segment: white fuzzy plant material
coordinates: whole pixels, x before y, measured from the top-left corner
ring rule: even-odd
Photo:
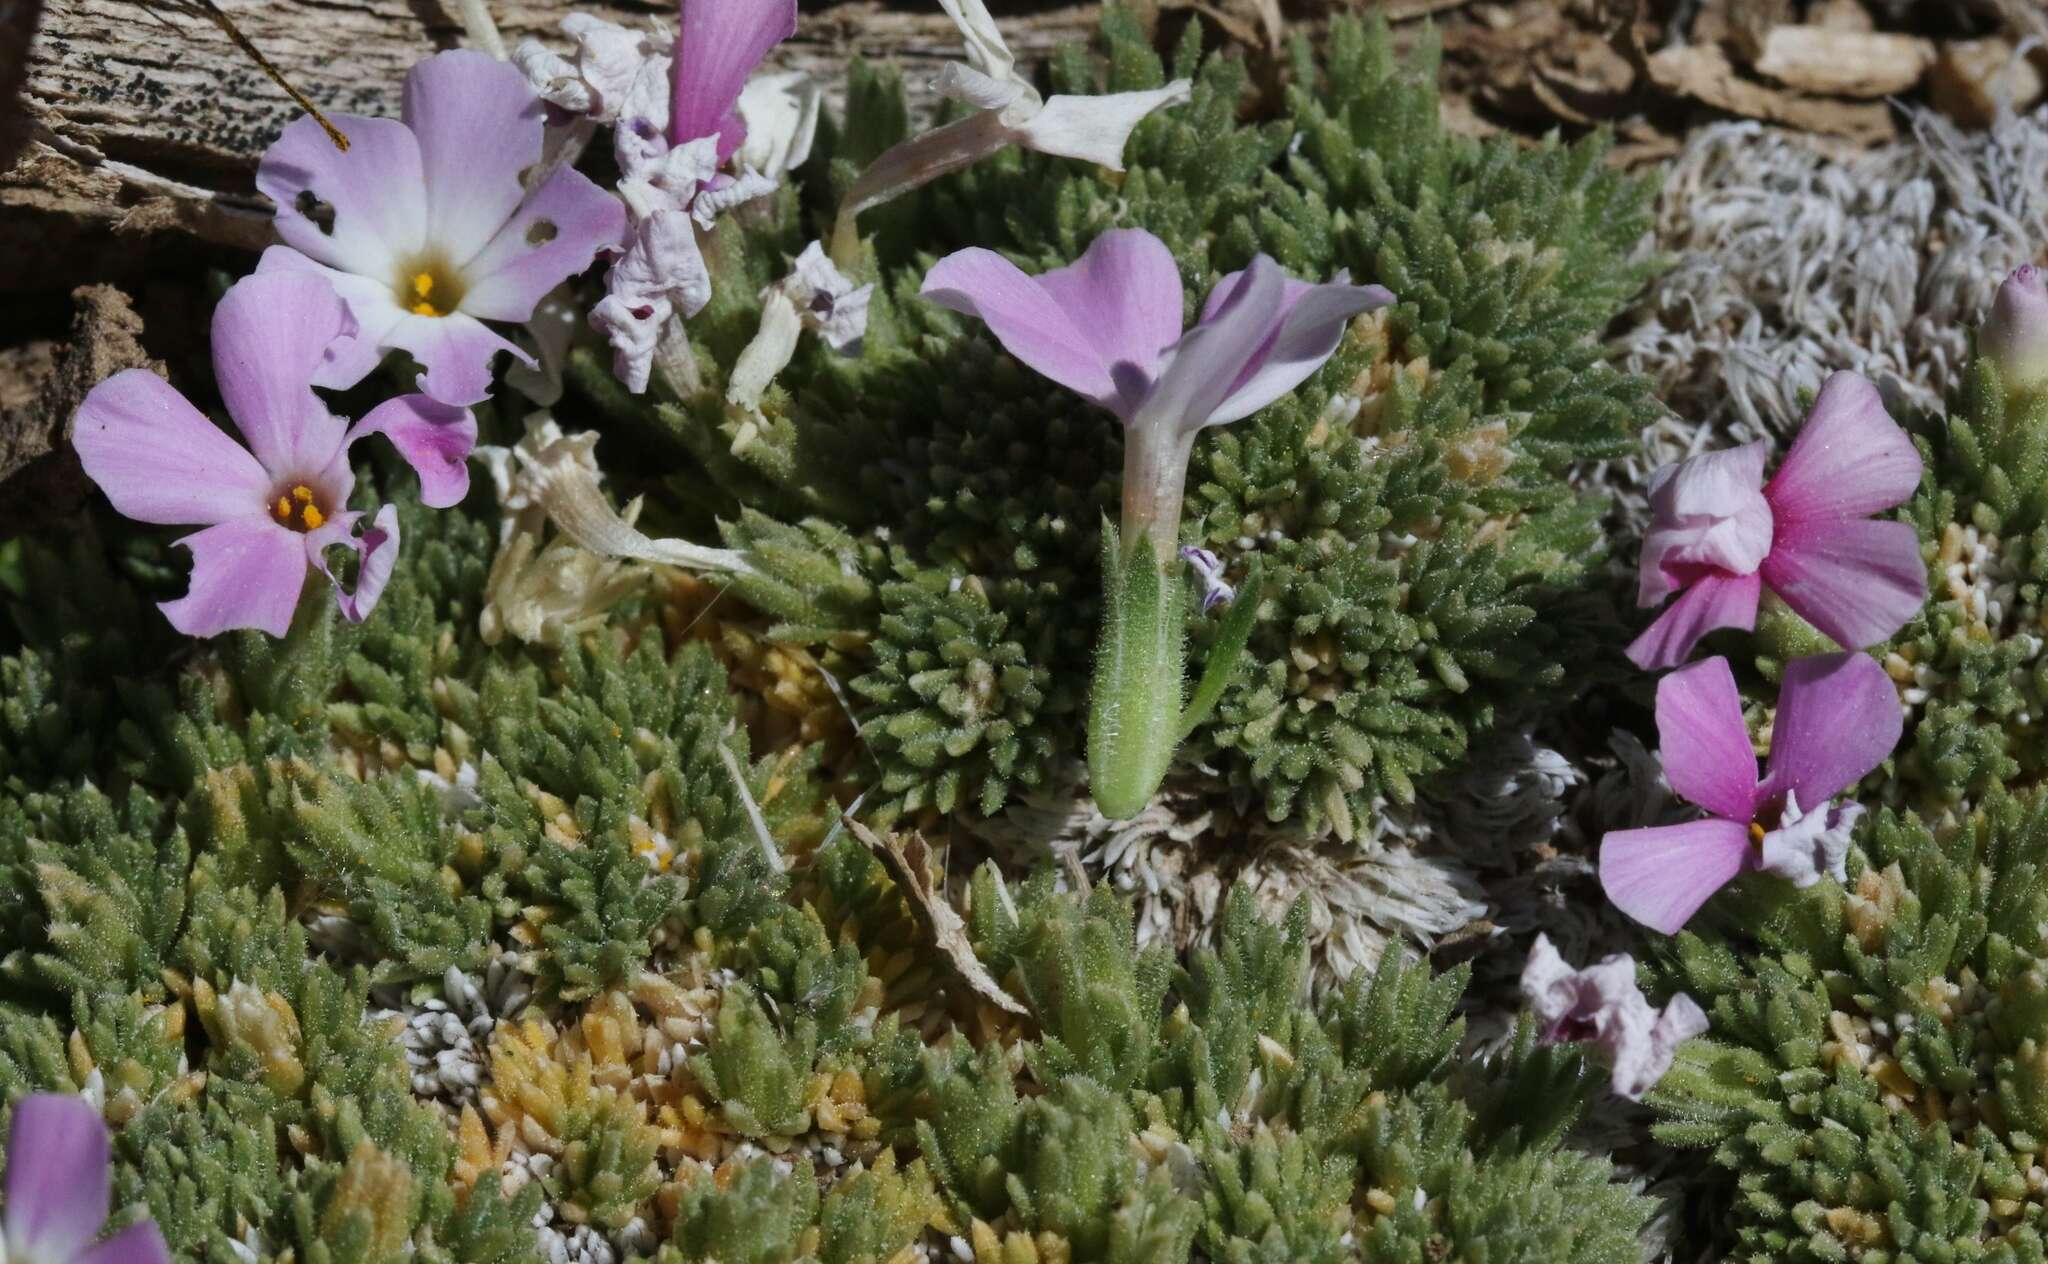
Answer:
[[[1674,415],[1648,434],[1644,457],[1649,467],[1707,448],[1757,438],[1785,438],[1804,414],[1799,401],[1836,369],[1853,369],[1876,381],[1894,412],[1937,411],[1967,363],[1972,334],[1998,284],[2013,267],[2048,256],[2048,108],[2023,117],[2006,114],[1985,132],[1963,133],[1935,114],[1912,111],[1910,137],[1886,146],[1841,154],[1808,137],[1747,122],[1718,124],[1695,133],[1667,171],[1659,204],[1655,246],[1676,265],[1647,290],[1625,322],[1617,343],[1627,367],[1647,375]]]

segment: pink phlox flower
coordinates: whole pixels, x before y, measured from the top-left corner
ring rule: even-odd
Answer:
[[[1707,1016],[1689,996],[1676,994],[1660,1012],[1652,1007],[1636,983],[1636,965],[1628,954],[1612,955],[1582,970],[1568,966],[1546,936],[1539,934],[1530,952],[1521,980],[1521,992],[1542,1026],[1541,1037],[1545,1042],[1586,1041],[1600,1050],[1610,1065],[1612,1091],[1625,1098],[1637,1101],[1669,1071],[1680,1043],[1708,1030]]]
[[[1998,290],[1978,340],[1979,352],[1992,360],[2009,390],[2029,390],[2048,382],[2048,275],[2040,268],[2028,264],[2014,270]]]
[[[1598,854],[1600,881],[1610,900],[1629,917],[1666,934],[1676,933],[1714,892],[1743,872],[1763,869],[1804,887],[1826,874],[1845,881],[1844,858],[1860,806],[1830,803],[1889,757],[1903,730],[1903,712],[1893,683],[1876,661],[1858,652],[1796,658],[1786,668],[1773,724],[1768,773],[1761,780],[1732,671],[1723,657],[1705,659],[1664,676],[1657,685],[1656,716],[1666,777],[1676,795],[1706,810],[1706,818],[1680,824],[1609,832]]]
[[[1114,412],[1130,426],[1193,430],[1240,420],[1291,391],[1333,355],[1352,317],[1395,301],[1383,286],[1352,286],[1343,272],[1329,283],[1313,284],[1288,277],[1270,257],[1260,253],[1248,268],[1226,275],[1213,287],[1194,327],[1182,332],[1184,297],[1178,266],[1165,244],[1143,229],[1116,229],[1099,234],[1075,263],[1030,276],[994,251],[976,247],[949,254],[929,270],[920,293],[937,303],[981,320],[1012,355],[1041,374]]]
[[[1652,518],[1641,557],[1639,605],[1650,607],[1677,592],[1676,599],[1626,651],[1632,662],[1649,671],[1683,663],[1703,636],[1722,627],[1753,628],[1761,588],[1767,586],[1804,619],[1847,649],[1861,649],[1885,642],[1922,607],[1928,589],[1917,534],[1911,524],[1870,518],[1903,503],[1917,489],[1923,464],[1912,442],[1887,414],[1874,386],[1853,372],[1837,372],[1828,379],[1777,474],[1764,484],[1765,446],[1760,442],[1694,457],[1659,470],[1650,483]]]
[[[1384,287],[1351,285],[1345,273],[1322,285],[1296,280],[1264,253],[1216,282],[1194,326],[1182,332],[1184,297],[1178,267],[1165,244],[1144,229],[1117,229],[1099,234],[1076,262],[1032,276],[987,248],[968,248],[943,257],[925,276],[920,293],[937,303],[983,321],[1010,354],[1041,374],[1110,410],[1126,423],[1123,536],[1129,542],[1148,537],[1162,564],[1173,559],[1188,460],[1195,435],[1203,428],[1240,420],[1289,393],[1335,353],[1352,318],[1395,301]]]
[[[401,121],[346,115],[329,116],[352,142],[344,153],[309,116],[294,121],[264,155],[256,185],[277,204],[277,227],[286,244],[265,251],[258,272],[312,271],[323,275],[348,304],[358,328],[331,347],[312,384],[342,388],[361,381],[389,351],[404,350],[425,369],[418,387],[446,405],[468,406],[490,395],[492,357],[505,350],[531,366],[532,358],[484,322],[526,322],[551,288],[588,267],[599,252],[622,248],[626,215],[618,200],[569,167],[557,167],[530,190],[522,178],[543,159],[543,105],[518,70],[481,53],[455,50],[425,58],[407,76]]]
[[[0,1259],[25,1264],[170,1264],[171,1255],[155,1221],[142,1220],[105,1239],[95,1242],[109,1216],[111,1139],[98,1109],[80,1097],[40,1092],[23,1098],[14,1106],[8,1136],[4,1205],[0,1203]]]
[[[383,433],[418,472],[424,503],[442,508],[460,501],[468,487],[467,458],[477,435],[473,415],[418,394],[394,398],[373,409],[351,428],[313,393],[332,343],[357,330],[348,308],[321,275],[296,270],[255,275],[235,284],[217,305],[212,324],[213,363],[221,395],[247,446],[236,443],[165,381],[145,369],[125,370],[94,387],[76,413],[73,440],[85,470],[124,516],[147,523],[200,525],[203,529],[178,541],[194,555],[189,594],[160,606],[172,624],[187,635],[206,637],[235,628],[255,628],[280,636],[287,632],[309,568],[329,577],[345,617],[358,622],[372,611],[393,568],[399,544],[396,508],[386,504],[359,535],[355,529],[364,515],[347,507],[356,482],[347,455],[353,442]],[[334,545],[354,549],[360,561],[353,590],[344,590],[325,557]]]

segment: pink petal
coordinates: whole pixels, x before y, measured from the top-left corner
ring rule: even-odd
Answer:
[[[1130,424],[1191,432],[1210,424],[1216,413],[1250,375],[1281,323],[1287,296],[1287,279],[1276,263],[1263,254],[1256,257],[1250,268],[1218,284],[1230,290],[1220,303],[1211,295],[1210,313],[1171,348],[1163,364],[1158,383]]]
[[[1084,327],[1037,281],[992,251],[974,246],[942,258],[925,277],[920,293],[940,305],[984,321],[1005,349],[1018,360],[1048,378],[1124,416],[1126,405],[1098,347],[1101,331]]]
[[[1662,467],[1652,475],[1648,489],[1652,520],[1645,536],[1639,571],[1639,606],[1656,606],[1705,569],[1743,576],[1755,572],[1773,543],[1773,514],[1760,489],[1767,445],[1760,441],[1730,449],[1708,452]]]
[[[441,403],[455,407],[469,407],[489,397],[492,385],[491,361],[499,351],[508,351],[531,368],[537,364],[530,354],[488,328],[478,320],[459,311],[443,316],[407,315],[395,323],[387,337],[389,346],[406,351],[426,369],[417,379],[417,388]]]
[[[253,628],[281,638],[288,630],[307,574],[301,535],[260,513],[253,516],[220,523],[177,541],[194,555],[188,595],[159,607],[179,632],[204,639],[234,629]]]
[[[1781,527],[1772,552],[1759,572],[1763,580],[1806,620],[1845,648],[1864,648],[1885,643],[1920,610],[1927,594],[1927,574],[1916,529],[1902,522],[1850,519],[1832,521],[1812,520]]]
[[[1144,229],[1116,229],[1099,234],[1075,263],[1039,274],[1035,282],[1052,297],[1076,328],[1088,332],[1096,355],[1113,381],[1122,385],[1123,415],[1135,408],[1158,371],[1162,351],[1181,337],[1183,290],[1176,262],[1164,243]]]
[[[272,481],[255,458],[197,410],[166,382],[144,369],[128,369],[94,386],[78,409],[73,422],[73,442],[85,470],[123,516],[147,523],[210,524],[264,511]]]
[[[427,243],[450,266],[461,269],[496,236],[526,196],[520,174],[541,159],[544,125],[542,103],[518,69],[481,52],[457,49],[438,53],[415,64],[406,77],[402,107],[405,124],[417,139],[428,215]]]
[[[311,386],[344,390],[359,383],[378,367],[385,355],[386,340],[398,322],[412,314],[398,302],[393,285],[323,265],[287,246],[271,246],[260,256],[257,275],[287,272],[322,276],[348,307],[355,331],[337,336],[327,347],[322,362],[311,377]]]
[[[720,165],[745,141],[745,130],[736,113],[736,104],[747,77],[774,46],[796,32],[797,0],[684,0],[675,58],[670,137],[674,145],[717,134]]]
[[[1753,864],[1754,851],[1745,825],[1715,817],[1678,825],[1610,832],[1601,840],[1599,871],[1602,888],[1617,908],[1636,921],[1668,935],[1676,933],[1716,891]]]
[[[1209,415],[1207,425],[1220,425],[1240,419],[1288,394],[1324,364],[1336,352],[1353,317],[1395,303],[1395,296],[1382,286],[1353,286],[1341,280],[1325,284],[1308,284],[1289,278],[1283,290],[1279,323],[1261,345],[1255,358],[1242,370],[1228,398]]]
[[[1874,385],[1853,372],[1839,371],[1829,377],[1783,463],[1764,491],[1781,531],[1789,523],[1859,517],[1887,510],[1907,500],[1916,490],[1923,470],[1919,454],[1908,437],[1889,416]]]
[[[71,1264],[170,1264],[171,1256],[158,1226],[152,1221],[143,1221],[126,1229],[72,1257]]]
[[[527,321],[542,298],[558,284],[588,268],[599,250],[623,249],[627,218],[623,204],[574,169],[562,168],[519,206],[497,235],[463,270],[467,288],[461,303],[461,311],[488,320]]]
[[[1825,814],[1827,801],[1863,778],[1891,754],[1903,731],[1903,711],[1896,688],[1882,667],[1864,653],[1843,653],[1793,659],[1784,670],[1763,794],[1776,801],[1793,792],[1803,812]]]
[[[372,434],[383,434],[412,466],[420,477],[422,502],[432,508],[447,508],[461,501],[468,490],[469,474],[466,462],[477,438],[477,422],[471,410],[438,404],[428,396],[415,394],[390,399],[364,416],[348,433],[349,444]]]
[[[228,411],[274,482],[303,476],[327,467],[341,443],[346,424],[332,415],[308,385],[324,362],[326,350],[337,337],[356,332],[349,310],[324,277],[308,271],[287,270],[249,276],[233,285],[215,307],[212,324],[212,349],[216,380]]]
[[[1741,698],[1726,658],[1713,657],[1672,672],[1659,680],[1656,697],[1656,718],[1666,779],[1679,796],[1719,817],[1745,824],[1756,814],[1758,782],[1757,762],[1742,713]]]
[[[353,530],[362,515],[354,513],[339,515],[324,527],[304,536],[302,563],[309,562],[330,580],[334,587],[337,603],[346,619],[360,623],[373,612],[394,568],[399,546],[399,531],[396,507],[388,504],[379,509],[372,525],[357,535]],[[357,550],[359,563],[353,591],[344,589],[326,560],[326,549],[340,544]]]
[[[1686,660],[1702,637],[1722,627],[1753,628],[1761,583],[1759,575],[1730,576],[1717,574],[1703,577],[1678,597],[1625,651],[1629,659],[1643,670],[1654,671],[1672,667]]]
[[[5,1177],[5,1229],[7,1244],[19,1247],[32,1259],[67,1260],[94,1238],[107,1216],[110,1198],[110,1137],[98,1111],[78,1097],[40,1092],[23,1098],[14,1108],[10,1126]]]
[[[427,209],[419,146],[411,130],[398,121],[337,114],[328,117],[351,141],[347,152],[339,151],[317,123],[305,115],[293,121],[266,152],[256,176],[256,187],[277,205],[276,228],[285,242],[318,262],[367,276],[394,280],[403,261],[419,253],[426,243]],[[318,221],[331,213],[331,220],[324,229]]]

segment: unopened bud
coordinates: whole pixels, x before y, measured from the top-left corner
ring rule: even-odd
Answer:
[[[2032,389],[2048,383],[2048,272],[2028,264],[2015,270],[1999,288],[1979,338],[1980,353],[1992,359],[2008,389]]]

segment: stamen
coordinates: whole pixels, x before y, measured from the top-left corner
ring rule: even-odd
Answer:
[[[1761,845],[1767,832],[1760,822],[1752,821],[1748,828],[1752,842]]]
[[[464,291],[459,275],[433,257],[416,259],[404,265],[395,280],[396,295],[402,306],[415,315],[434,317],[446,316],[459,309]]]
[[[316,494],[308,484],[298,483],[279,493],[272,509],[273,516],[279,524],[300,532],[308,532],[319,529],[326,521],[325,513],[316,502]]]

